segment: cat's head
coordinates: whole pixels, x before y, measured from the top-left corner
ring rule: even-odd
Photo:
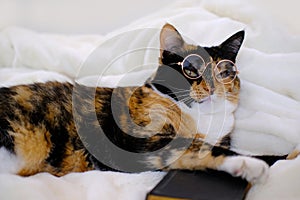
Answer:
[[[244,39],[244,31],[238,32],[230,37],[218,46],[210,47],[203,47],[186,43],[178,31],[171,24],[165,24],[161,31],[160,38],[160,65],[156,73],[152,78],[151,82],[160,92],[168,95],[172,98],[178,101],[182,101],[188,105],[194,102],[202,103],[208,100],[221,99],[228,100],[237,105],[240,86],[240,81],[237,75],[238,73],[236,65],[235,66],[236,57]]]

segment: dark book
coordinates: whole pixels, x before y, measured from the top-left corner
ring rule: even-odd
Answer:
[[[201,171],[193,171],[173,170],[168,172],[166,176],[162,179],[154,189],[147,194],[146,200],[240,200],[244,199],[248,189],[249,185],[247,181],[243,179],[238,177],[234,177],[229,174],[225,172],[217,171],[213,170]]]

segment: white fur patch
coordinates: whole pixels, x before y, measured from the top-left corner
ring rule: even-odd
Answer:
[[[218,168],[218,169],[226,172],[229,173],[234,176],[238,176],[244,178],[251,183],[262,182],[266,180],[268,176],[269,167],[268,166],[264,161],[254,158],[243,156],[233,156],[231,157],[226,157],[223,163]]]
[[[3,147],[1,148],[0,149],[0,173],[14,173],[14,174],[18,172],[21,167],[21,162],[16,155],[14,155],[8,151]]]
[[[180,103],[180,108],[185,112],[192,116],[194,120],[197,125],[197,132],[206,135],[205,141],[212,144],[216,144],[219,140],[221,138],[231,132],[234,126],[234,117],[233,113],[236,109],[236,105],[227,100],[219,98],[215,95],[211,96],[203,102],[199,103],[195,102],[191,104],[191,108],[187,107],[184,103]]]

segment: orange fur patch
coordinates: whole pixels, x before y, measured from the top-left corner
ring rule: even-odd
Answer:
[[[31,102],[30,104],[30,101],[32,97],[33,93],[32,92],[28,87],[25,86],[15,87],[15,92],[18,93],[14,96],[13,97],[18,104],[22,106],[27,110],[31,110],[34,109],[34,104],[33,106]]]

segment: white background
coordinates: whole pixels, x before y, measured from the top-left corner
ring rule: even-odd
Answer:
[[[20,26],[38,31],[54,33],[77,34],[104,34],[123,26],[137,19],[155,12],[155,11],[167,6],[174,1],[170,0],[151,0],[147,1],[137,0],[64,0],[0,0],[0,28],[13,25]],[[283,1],[271,0],[240,0],[241,2],[248,1],[262,8],[262,12],[272,16],[274,20],[284,24],[291,33],[296,34],[300,34],[300,16],[299,11],[300,5],[300,1],[296,0],[287,0]]]

